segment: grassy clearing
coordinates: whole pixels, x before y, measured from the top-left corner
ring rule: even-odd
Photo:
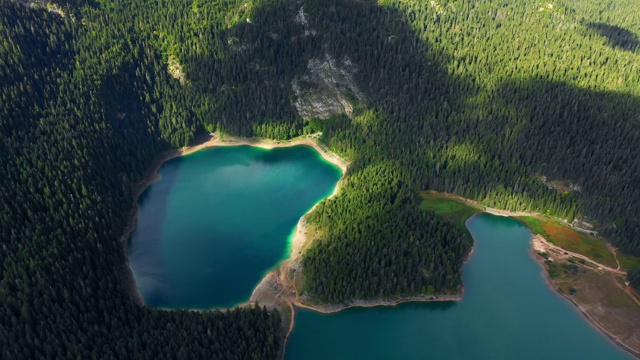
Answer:
[[[586,271],[578,276],[573,286],[577,290],[571,298],[583,306],[588,315],[609,332],[620,339],[624,339],[625,344],[635,349],[640,345],[640,341],[635,334],[637,333],[638,325],[637,319],[640,319],[640,306],[615,283],[620,284],[620,277],[612,279],[610,275],[605,274],[594,271]]]
[[[524,222],[535,234],[539,234],[543,236],[550,242],[568,251],[584,255],[600,263],[613,268],[618,267],[614,256],[607,246],[607,241],[603,238],[578,232],[569,227],[554,220],[538,217],[524,217],[517,217]]]
[[[582,275],[588,271],[586,269],[575,262],[560,260],[553,255],[553,259],[548,259],[544,261],[544,265],[552,282],[555,289],[562,294],[573,296],[576,292],[575,286],[577,281]]]
[[[447,195],[431,191],[425,191],[420,193],[420,196],[424,199],[420,205],[421,210],[426,211],[430,211],[450,222],[462,229],[467,235],[470,243],[474,243],[471,235],[466,228],[465,221],[474,214],[481,210],[451,198],[447,197]]]
[[[580,295],[580,300],[586,303],[597,301],[599,306],[614,309],[622,310],[634,315],[629,319],[637,319],[637,316],[640,315],[640,308],[627,293],[615,285],[616,280],[620,284],[620,278],[612,279],[606,275],[596,272],[588,271],[581,275],[580,281],[576,286],[584,289]]]
[[[468,218],[480,210],[459,201],[450,198],[443,194],[431,191],[420,192],[420,195],[423,199],[420,208],[425,211],[431,211],[451,222],[464,228],[465,227],[464,223]]]
[[[634,268],[640,268],[640,258],[635,257],[630,255],[625,255],[618,253],[617,257],[620,264],[621,269],[628,270]]]

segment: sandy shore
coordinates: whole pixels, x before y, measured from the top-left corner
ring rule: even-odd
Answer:
[[[327,161],[340,168],[344,174],[346,171],[349,163],[336,154],[331,152],[315,140],[320,134],[312,134],[314,135],[305,136],[286,141],[281,141],[259,138],[246,138],[226,136],[222,140],[217,136],[208,135],[208,136],[195,145],[178,149],[172,149],[158,155],[152,164],[151,168],[140,182],[133,186],[132,195],[135,204],[137,204],[138,199],[147,187],[159,180],[160,180],[159,169],[165,162],[178,157],[188,155],[204,149],[215,147],[234,146],[248,145],[265,149],[284,148],[300,145],[304,145],[312,147]],[[127,239],[136,224],[129,222],[129,226],[125,230],[123,237]],[[137,209],[134,209],[133,216],[137,217]]]
[[[312,135],[299,137],[291,140],[282,141],[260,138],[245,138],[226,136],[222,139],[216,136],[210,136],[207,140],[200,144],[194,146],[176,150],[176,155],[171,157],[187,155],[206,148],[228,146],[234,146],[247,145],[266,149],[283,148],[301,145],[311,146],[327,161],[339,167],[345,174],[349,164],[347,161],[318,143],[316,139],[320,134],[314,134]]]
[[[540,215],[540,214],[536,212],[532,213],[528,212],[515,212],[485,207],[484,208],[483,212],[498,216],[507,217],[529,216],[535,216]]]

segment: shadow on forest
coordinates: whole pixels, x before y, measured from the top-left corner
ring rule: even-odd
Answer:
[[[601,23],[594,23],[592,22],[587,24],[587,28],[593,30],[600,35],[606,38],[610,46],[619,48],[630,51],[634,51],[640,47],[640,41],[637,35],[626,29],[618,26]]]
[[[140,289],[140,293],[148,306],[163,306],[168,303],[168,290],[166,286],[166,273],[160,252],[162,248],[160,243],[162,239],[162,225],[165,221],[167,214],[169,197],[178,180],[183,159],[175,158],[164,163],[158,171],[162,176],[161,181],[152,184],[142,192],[137,202],[139,209],[136,216],[135,226],[127,241],[127,249],[130,265],[135,275],[136,286]],[[145,208],[144,213],[141,208]],[[150,196],[151,191],[154,195]]]
[[[333,0],[304,0],[296,2],[281,1],[255,10],[250,23],[244,21],[220,36],[226,47],[224,60],[215,62],[205,57],[193,58],[194,68],[213,69],[213,73],[193,82],[217,98],[217,116],[234,133],[251,134],[251,123],[266,121],[297,122],[299,118],[293,105],[292,79],[304,75],[311,59],[323,59],[327,53],[334,59],[348,59],[358,68],[352,76],[366,99],[363,104],[355,104],[354,116],[370,110],[377,116],[376,121],[362,123],[346,118],[326,126],[325,139],[348,145],[358,153],[349,173],[355,173],[373,162],[394,159],[409,170],[419,186],[426,188],[434,186],[446,191],[465,192],[472,196],[477,189],[495,187],[512,188],[520,178],[539,172],[579,184],[584,188],[579,196],[591,216],[606,223],[633,213],[637,220],[639,209],[633,201],[640,198],[637,185],[640,181],[638,119],[640,99],[628,94],[588,90],[542,78],[499,83],[489,96],[477,102],[475,96],[483,92],[472,78],[453,77],[447,69],[451,58],[420,38],[398,10],[367,1]],[[471,144],[489,156],[484,163],[472,162],[456,173],[433,174],[434,161],[422,160],[431,156],[439,157],[452,144]],[[624,28],[600,23],[589,23],[587,27],[607,38],[612,47],[635,51],[640,43],[637,36]],[[614,231],[622,238],[629,238],[637,221],[629,221]],[[307,22],[295,20],[302,8]]]
[[[415,33],[398,10],[380,6],[373,2],[340,0],[306,0],[297,2],[281,1],[255,10],[250,22],[242,22],[223,33],[216,34],[224,48],[224,59],[216,60],[211,56],[193,55],[187,62],[193,64],[192,68],[201,69],[197,78],[192,79],[199,90],[212,94],[218,101],[216,115],[232,133],[251,134],[251,124],[265,120],[294,122],[299,118],[293,105],[292,81],[303,76],[308,70],[309,61],[313,59],[325,59],[326,55],[337,60],[347,59],[357,66],[353,78],[366,98],[365,105],[383,113],[385,119],[404,119],[406,114],[433,113],[443,117],[454,107],[456,98],[448,95],[462,88],[471,93],[471,82],[451,78],[446,70],[447,55],[433,52]],[[374,146],[380,147],[397,135],[398,127],[393,126],[382,131],[371,129],[377,136],[365,137],[363,141],[375,142]],[[306,18],[304,23],[296,19],[302,8]]]
[[[582,187],[577,194],[589,216],[599,220],[604,228],[623,217],[627,220],[605,229],[604,235],[627,251],[639,254],[640,248],[631,244],[629,240],[637,237],[640,224],[640,207],[636,206],[640,195],[640,148],[640,98],[630,94],[608,91],[595,91],[545,79],[533,79],[526,81],[504,83],[493,95],[498,107],[513,107],[524,120],[512,147],[500,150],[513,156],[510,160],[520,164],[531,173],[543,174],[552,179],[567,180]],[[511,125],[504,119],[501,132]]]

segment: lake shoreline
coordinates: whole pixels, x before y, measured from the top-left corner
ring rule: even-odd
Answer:
[[[420,295],[404,297],[385,299],[359,300],[355,300],[344,303],[336,304],[318,304],[306,303],[298,301],[295,302],[295,307],[308,309],[320,313],[327,314],[331,314],[354,308],[367,308],[383,306],[388,307],[394,307],[405,303],[414,302],[456,302],[462,300],[463,294],[461,293],[454,295]]]
[[[369,308],[382,306],[393,307],[406,303],[431,302],[457,302],[462,300],[464,295],[464,284],[457,294],[439,294],[429,295],[423,294],[383,299],[359,300],[352,300],[348,302],[337,304],[322,304],[307,302],[299,296],[295,283],[295,272],[301,270],[300,260],[305,246],[315,240],[306,238],[308,224],[305,219],[306,215],[313,211],[315,206],[302,216],[296,228],[290,257],[282,262],[279,267],[269,272],[255,290],[248,304],[260,302],[261,298],[274,296],[290,306],[292,312],[290,325],[283,344],[283,359],[288,339],[294,327],[295,308],[302,308],[325,314],[332,314],[354,308]],[[474,244],[464,259],[463,264],[467,263],[471,258],[475,250],[475,238]],[[470,217],[469,219],[482,213],[478,212]],[[271,296],[267,293],[271,291]]]
[[[542,266],[547,285],[551,288],[554,293],[570,301],[573,307],[586,318],[590,325],[609,340],[632,356],[640,359],[640,349],[636,349],[625,344],[622,340],[611,333],[596,319],[585,311],[585,309],[576,300],[561,292],[554,284],[551,278],[548,270],[544,263],[545,259],[538,255],[536,245],[536,238],[539,237],[547,244],[547,248],[553,248],[567,254],[567,250],[552,244],[541,235],[536,235],[523,220],[518,217],[529,216],[538,217],[543,215],[536,212],[515,212],[490,208],[483,205],[480,202],[454,194],[434,191],[445,197],[478,209],[477,213],[471,216],[465,221],[465,225],[468,220],[480,214],[485,213],[503,217],[510,217],[518,221],[527,227],[532,232],[532,236],[530,250],[535,261]],[[621,270],[608,267],[597,262],[592,259],[582,255],[569,252],[573,256],[584,259],[588,262],[597,267],[618,275],[624,273]],[[581,231],[572,226],[561,219],[557,219],[566,226],[577,231]],[[476,241],[474,237],[474,246]]]
[[[161,179],[159,171],[163,164],[175,158],[188,155],[208,148],[238,146],[250,146],[265,149],[285,148],[296,146],[310,146],[326,161],[341,169],[342,174],[329,198],[335,196],[339,191],[341,182],[347,171],[349,162],[319,144],[317,140],[319,133],[282,141],[260,138],[248,138],[225,136],[221,139],[214,134],[210,134],[197,141],[194,145],[178,149],[171,149],[158,154],[153,161],[150,168],[142,179],[131,188],[132,206],[126,226],[120,239],[126,260],[123,264],[122,271],[122,276],[131,297],[135,304],[141,307],[147,306],[137,286],[128,255],[128,240],[135,229],[139,212],[138,201],[147,188]],[[284,343],[293,329],[294,303],[280,299],[274,301],[268,308],[272,309],[277,308],[283,317],[283,330],[286,334],[282,350],[282,359],[284,355]],[[254,306],[256,301],[252,300],[253,294],[250,300],[230,308],[214,308],[205,310],[197,309],[188,309],[195,312],[212,311],[225,311],[240,307]],[[268,276],[275,270],[270,270],[254,290],[254,294]],[[301,217],[301,222],[306,215],[315,209],[316,203],[310,210]],[[297,242],[295,235],[292,241],[292,250]],[[175,309],[160,309],[166,311],[172,311]],[[284,323],[289,316],[288,324]],[[292,258],[288,257],[283,263]]]
[[[541,235],[537,234],[532,234],[531,241],[531,245],[529,250],[530,255],[533,259],[541,268],[541,276],[543,276],[547,285],[552,289],[554,294],[569,301],[574,309],[576,309],[587,321],[591,326],[604,336],[616,346],[622,349],[634,357],[640,359],[640,351],[637,350],[623,343],[621,339],[614,335],[603,326],[587,312],[585,308],[574,298],[564,293],[559,291],[555,285],[545,264],[546,259],[539,254],[545,248],[535,242],[541,241],[547,246],[558,248],[557,246],[550,244],[548,240]]]
[[[409,302],[453,302],[462,300],[464,293],[464,284],[458,294],[421,295],[384,299],[362,300],[354,300],[339,304],[314,304],[311,299],[300,298],[296,285],[296,272],[301,270],[300,261],[305,249],[315,239],[307,239],[308,224],[304,218],[317,207],[319,201],[300,218],[291,241],[289,257],[267,273],[255,288],[249,300],[235,307],[253,306],[257,303],[271,309],[278,309],[283,317],[283,333],[285,333],[281,356],[283,360],[287,342],[294,327],[295,307],[302,308],[325,314],[335,313],[352,308],[365,308],[381,306],[395,306]],[[324,159],[342,169],[342,175],[336,184],[333,193],[325,199],[330,199],[338,193],[349,166],[348,162],[317,143],[317,136],[308,136],[287,141],[277,141],[266,139],[252,138],[226,137],[222,140],[213,135],[202,140],[198,144],[180,149],[172,149],[159,154],[154,160],[150,169],[142,180],[132,187],[132,197],[133,205],[127,225],[121,238],[126,261],[123,265],[123,276],[133,300],[140,307],[146,306],[135,281],[128,257],[127,242],[136,225],[138,213],[138,200],[147,188],[160,179],[159,170],[164,163],[175,158],[188,155],[207,148],[233,146],[252,146],[266,149],[283,148],[301,145],[312,146]],[[607,331],[572,299],[554,287],[544,264],[544,259],[536,253],[532,244],[530,250],[535,261],[542,266],[548,284],[554,292],[569,300],[588,321],[611,341],[635,357],[640,358],[639,352],[621,342],[618,338]],[[464,198],[454,194],[442,193],[451,198],[477,208],[479,211],[465,220],[465,226],[470,219],[484,213],[505,217],[532,216],[541,215],[537,213],[517,212],[505,211],[486,207],[476,201]],[[477,240],[473,237],[474,243],[462,264],[467,263],[474,253]],[[194,311],[220,311],[231,310],[225,309],[193,310]]]
[[[483,205],[479,202],[474,200],[465,198],[454,194],[442,192],[437,192],[445,197],[458,201],[478,209],[479,213],[472,215],[469,219],[480,213],[487,213],[498,216],[507,217],[511,217],[523,224],[532,232],[532,236],[530,250],[535,261],[543,267],[544,276],[549,287],[558,295],[570,301],[573,307],[586,318],[590,324],[610,341],[634,357],[640,358],[640,349],[635,349],[627,345],[621,340],[609,331],[597,320],[592,316],[586,312],[582,305],[566,294],[561,292],[554,284],[544,263],[545,259],[538,255],[536,247],[536,237],[540,237],[545,244],[547,244],[547,248],[553,248],[566,253],[568,251],[558,246],[552,244],[545,238],[541,235],[534,234],[527,224],[518,217],[525,216],[529,216],[538,217],[543,215],[536,212],[515,212],[490,208]],[[623,272],[618,269],[613,269],[597,262],[592,259],[582,255],[568,252],[578,258],[582,258],[598,267],[619,275]],[[565,226],[578,231],[583,229],[577,229],[561,219],[557,219]]]
[[[391,307],[410,302],[453,302],[462,300],[464,287],[456,294],[439,294],[429,295],[425,294],[387,299],[355,300],[340,304],[316,304],[306,301],[299,297],[294,282],[287,279],[291,270],[301,268],[300,261],[305,248],[312,242],[307,243],[306,235],[308,226],[305,217],[314,210],[319,201],[300,218],[292,238],[290,255],[272,270],[268,271],[261,281],[255,288],[249,300],[234,307],[244,307],[253,306],[257,303],[271,309],[277,308],[283,317],[283,329],[286,333],[283,345],[283,358],[287,340],[294,327],[295,308],[304,308],[321,313],[335,313],[352,308],[365,308],[381,306]],[[121,237],[126,258],[123,274],[131,295],[138,306],[146,306],[135,281],[128,257],[127,242],[135,228],[139,210],[138,205],[139,198],[149,186],[161,179],[159,171],[163,164],[175,158],[188,155],[207,148],[237,146],[251,146],[266,149],[283,148],[304,145],[314,148],[323,159],[341,169],[342,175],[336,184],[333,193],[325,199],[329,199],[337,195],[348,169],[349,162],[320,145],[317,141],[318,134],[303,137],[285,141],[257,138],[248,138],[225,136],[221,139],[213,134],[202,138],[194,145],[178,149],[171,149],[159,154],[154,160],[150,169],[140,182],[132,186],[132,198],[133,204],[128,223]],[[208,311],[225,311],[233,308],[213,308],[208,310],[190,309],[197,312]],[[474,251],[474,245],[462,264],[467,263]],[[284,322],[289,317],[288,326]],[[174,309],[162,309],[169,312]]]

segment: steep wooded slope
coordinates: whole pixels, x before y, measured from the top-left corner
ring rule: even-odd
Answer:
[[[2,103],[0,107],[0,237],[1,241],[0,262],[0,357],[4,359],[123,358],[192,358],[212,359],[276,358],[281,348],[281,324],[277,313],[269,314],[259,308],[205,313],[153,310],[136,304],[130,291],[121,237],[131,206],[131,185],[140,179],[156,154],[169,145],[163,139],[174,141],[189,123],[171,124],[171,130],[162,130],[164,108],[183,105],[178,98],[164,103],[161,96],[180,86],[157,63],[159,57],[149,47],[126,35],[126,29],[106,25],[103,33],[43,11],[37,11],[3,0],[0,4],[0,26],[2,37],[0,76]]]
[[[460,285],[459,266],[470,247],[462,232],[419,210],[418,190],[429,189],[453,192],[498,208],[543,212],[563,218],[587,220],[624,251],[640,255],[640,54],[636,45],[640,21],[627,0],[602,3],[598,12],[580,0],[535,4],[519,1],[360,1],[338,0],[270,1],[77,1],[67,7],[67,18],[1,0],[0,110],[1,220],[0,344],[5,358],[62,357],[124,357],[134,350],[146,357],[175,357],[274,358],[280,341],[276,318],[258,310],[243,310],[230,315],[156,311],[135,306],[121,277],[125,260],[119,239],[131,205],[131,189],[161,150],[190,143],[199,132],[217,130],[238,135],[283,138],[320,130],[330,148],[353,159],[341,195],[323,203],[310,218],[324,235],[305,256],[306,292],[326,302],[433,291],[456,291]],[[323,119],[301,119],[305,109]]]

